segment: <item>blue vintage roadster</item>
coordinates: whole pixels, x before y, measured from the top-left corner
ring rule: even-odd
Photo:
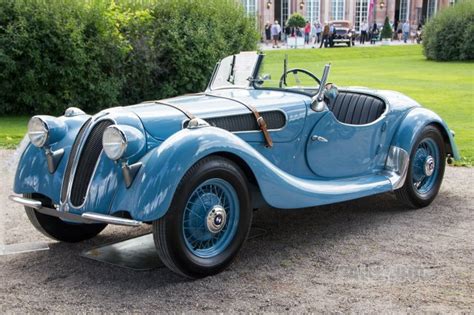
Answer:
[[[12,200],[23,205],[32,224],[45,235],[61,241],[76,242],[96,236],[109,224],[132,226],[152,223],[156,249],[164,264],[172,270],[187,277],[196,278],[218,273],[230,264],[247,237],[251,225],[253,209],[266,205],[283,209],[310,207],[339,202],[391,191],[409,207],[423,207],[432,203],[440,188],[447,160],[459,158],[452,133],[440,117],[408,97],[394,91],[376,91],[365,88],[338,88],[327,81],[330,65],[326,66],[321,78],[304,69],[289,69],[285,60],[281,77],[276,82],[264,73],[264,55],[245,52],[222,59],[217,65],[205,92],[163,100],[149,101],[134,106],[109,108],[91,116],[76,108],[68,108],[62,117],[34,116],[28,124],[28,137],[17,169]]]

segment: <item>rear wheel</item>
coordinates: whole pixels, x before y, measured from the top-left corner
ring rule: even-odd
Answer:
[[[37,230],[48,237],[60,241],[75,243],[92,238],[99,234],[108,224],[90,224],[68,223],[56,217],[43,214],[30,207],[25,207],[26,213],[30,221]],[[54,208],[51,199],[39,194],[24,194],[25,197],[41,201],[45,207]]]
[[[237,165],[225,158],[215,156],[203,159],[193,166],[182,179],[176,191],[170,208],[165,216],[153,223],[153,231],[155,243],[158,253],[164,264],[173,271],[190,278],[199,278],[218,273],[230,264],[244,242],[249,232],[253,213],[250,209],[249,195],[245,176]]]
[[[443,138],[439,130],[433,126],[427,126],[418,138],[414,145],[410,154],[410,163],[405,182],[403,187],[395,191],[397,198],[409,206],[415,208],[419,208],[427,206],[434,200],[437,195],[441,185],[445,169],[445,148]]]

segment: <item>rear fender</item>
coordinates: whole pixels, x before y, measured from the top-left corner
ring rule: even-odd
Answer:
[[[418,107],[411,110],[405,117],[401,123],[392,141],[392,145],[404,149],[407,153],[411,152],[413,146],[416,140],[427,125],[434,125],[439,129],[443,136],[446,147],[446,152],[452,156],[455,160],[459,160],[460,158],[452,133],[445,122],[435,113],[425,108]]]

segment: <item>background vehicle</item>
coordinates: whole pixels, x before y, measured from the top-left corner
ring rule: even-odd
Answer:
[[[332,43],[333,43],[331,47],[332,47],[337,44],[345,44],[350,47],[354,45],[355,45],[355,39],[356,35],[349,21],[341,20],[337,20],[329,22],[330,26],[332,24],[335,28],[336,29],[336,33],[331,36],[333,36]]]
[[[96,235],[108,224],[135,226],[145,223],[152,224],[156,248],[164,264],[177,273],[193,278],[215,274],[230,264],[248,235],[252,219],[252,209],[267,205],[283,209],[303,208],[344,201],[380,193],[394,191],[407,206],[417,208],[430,204],[436,196],[442,182],[446,156],[459,158],[452,134],[440,117],[400,93],[359,88],[338,89],[332,84],[327,84],[330,66],[326,66],[321,78],[304,69],[289,69],[285,60],[283,73],[277,82],[264,73],[264,54],[242,53],[221,59],[205,92],[125,107],[109,108],[91,116],[76,108],[69,108],[62,117],[34,116],[29,123],[27,142],[16,173],[14,192],[23,196],[11,196],[12,200],[24,205],[31,222],[43,233],[58,240],[72,242],[88,239]]]

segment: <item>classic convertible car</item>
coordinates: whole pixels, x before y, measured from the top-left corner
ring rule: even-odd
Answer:
[[[217,273],[230,264],[247,237],[251,225],[253,210],[266,205],[282,209],[304,208],[339,202],[392,191],[409,207],[419,208],[431,204],[440,189],[446,162],[458,157],[452,133],[440,117],[411,99],[397,92],[362,88],[339,88],[327,82],[330,66],[325,66],[321,79],[305,69],[287,69],[287,61],[279,82],[264,74],[264,55],[246,52],[223,58],[217,65],[205,92],[163,100],[149,101],[134,106],[109,108],[91,116],[76,108],[68,108],[62,117],[35,116],[29,121],[27,139],[16,173],[12,200],[23,205],[32,224],[41,232],[54,239],[67,242],[76,242],[94,237],[109,224],[132,226],[152,224],[157,252],[165,265],[177,273],[194,279]]]

